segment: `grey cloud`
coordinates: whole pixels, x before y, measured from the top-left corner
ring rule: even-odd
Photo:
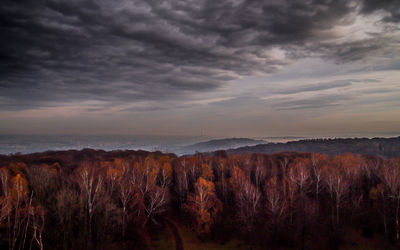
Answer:
[[[312,48],[311,47],[308,49],[321,53],[325,59],[332,60],[332,59],[338,63],[349,62],[365,59],[366,57],[371,58],[380,57],[384,56],[385,57],[390,58],[395,55],[400,51],[398,38],[392,38],[392,37],[376,35],[375,37],[361,40],[345,42],[340,44],[325,44]],[[398,69],[400,68],[398,64],[393,63],[394,60],[391,60],[391,65],[376,65],[376,69]]]
[[[243,107],[245,106],[252,107],[262,106],[266,103],[258,98],[260,97],[258,97],[253,95],[242,95],[244,96],[240,96],[221,101],[218,101],[210,103],[210,105],[220,106],[229,107]]]
[[[374,39],[340,45],[324,45],[319,42],[320,37],[315,37],[315,31],[327,30],[338,24],[346,25],[352,22],[348,16],[356,11],[361,2],[344,0],[332,1],[319,0],[305,1],[301,0],[295,1],[227,1],[133,0],[105,1],[83,0],[15,1],[5,0],[0,7],[0,98],[0,107],[4,110],[18,110],[85,100],[99,100],[112,105],[140,100],[169,100],[189,98],[186,93],[215,90],[240,76],[251,75],[257,72],[272,73],[288,62],[263,53],[268,49],[281,47],[292,60],[316,52],[323,56],[336,58],[340,61],[358,60],[368,56],[371,51],[379,51],[388,44],[378,36]],[[362,10],[364,15],[380,9],[389,11],[398,6],[393,0],[378,4],[374,1],[364,1]],[[393,21],[397,18],[396,12],[391,12]]]
[[[354,83],[379,83],[380,81],[381,80],[365,78],[367,79],[351,79],[337,80],[317,83],[313,84],[309,84],[297,86],[290,86],[290,88],[274,90],[270,91],[269,94],[295,94],[305,92],[312,92],[319,91],[342,88],[351,86],[353,82]]]
[[[361,90],[360,93],[367,94],[378,94],[395,93],[400,93],[400,89],[397,90],[392,88],[370,88],[372,89]]]
[[[276,102],[272,105],[275,109],[280,110],[290,110],[311,109],[317,109],[337,106],[341,105],[344,101],[348,101],[354,98],[352,96],[344,95],[320,95],[318,96],[314,96],[307,99],[293,100],[284,99]]]
[[[324,82],[322,83],[305,85],[297,87],[293,87],[289,89],[274,91],[275,94],[291,94],[305,92],[311,92],[325,90],[339,88],[351,86],[351,81],[353,80],[339,80],[341,81]]]

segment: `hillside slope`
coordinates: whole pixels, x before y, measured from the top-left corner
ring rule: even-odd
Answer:
[[[251,146],[264,143],[266,142],[262,140],[258,140],[247,138],[225,138],[223,139],[216,139],[197,143],[179,148],[180,149],[174,150],[179,154],[192,154],[198,152],[210,152],[218,150],[226,150],[233,149],[246,146]]]
[[[360,138],[334,139],[321,139],[303,140],[284,143],[272,143],[241,147],[236,149],[226,151],[231,154],[248,153],[263,153],[294,152],[314,152],[327,154],[331,156],[346,153],[348,152],[356,154],[381,156],[385,158],[400,157],[400,137],[396,137],[392,138],[372,138],[374,139]]]

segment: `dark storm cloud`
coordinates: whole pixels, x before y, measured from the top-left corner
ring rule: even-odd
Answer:
[[[400,2],[397,0],[365,0],[363,4],[363,12],[367,14],[371,13],[376,11],[383,10],[389,13],[389,15],[383,19],[386,21],[391,22],[400,22]]]
[[[268,52],[269,49],[280,48],[292,59],[315,53],[341,61],[360,60],[388,44],[380,36],[365,41],[349,42],[345,44],[320,44],[326,37],[318,34],[339,24],[348,25],[354,21],[348,17],[360,10],[366,15],[379,10],[386,11],[385,21],[398,21],[398,1],[367,1],[363,2],[342,0],[334,1],[322,0],[302,1],[268,1],[240,0],[220,1],[209,0],[183,1],[179,0],[161,1],[127,1],[55,0],[17,1],[4,0],[0,7],[0,106],[2,110],[18,110],[46,106],[56,106],[66,102],[89,100],[102,101],[111,105],[144,100],[162,100],[185,99],[188,93],[214,90],[239,77],[256,73],[270,73],[289,63]]]

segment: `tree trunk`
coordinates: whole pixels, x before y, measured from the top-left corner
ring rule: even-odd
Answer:
[[[337,218],[336,219],[337,225],[339,225],[339,202],[337,202],[336,205],[336,214]]]
[[[385,199],[383,196],[383,217],[384,229],[384,233],[386,237],[387,235],[387,229],[386,214],[386,208]]]
[[[123,205],[123,209],[122,222],[122,239],[125,240],[125,225],[126,209],[126,205]]]
[[[333,199],[331,199],[331,220],[332,228],[334,228],[335,221],[334,210],[334,205],[335,207]]]
[[[397,197],[396,213],[395,220],[396,218],[396,238],[398,241],[400,237],[399,233],[400,235],[399,228],[399,215],[398,217],[399,210],[400,200],[400,196]]]
[[[319,215],[319,184],[317,180],[316,187],[316,194],[317,208],[317,212]]]

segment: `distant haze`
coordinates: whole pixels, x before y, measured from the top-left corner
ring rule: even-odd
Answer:
[[[4,0],[0,7],[0,134],[7,135],[15,134],[142,135],[173,135],[223,137],[326,136],[394,136],[400,133],[400,1],[352,0],[325,1],[319,0],[308,1],[298,0],[276,1],[225,0],[219,1],[142,0],[26,1]]]

